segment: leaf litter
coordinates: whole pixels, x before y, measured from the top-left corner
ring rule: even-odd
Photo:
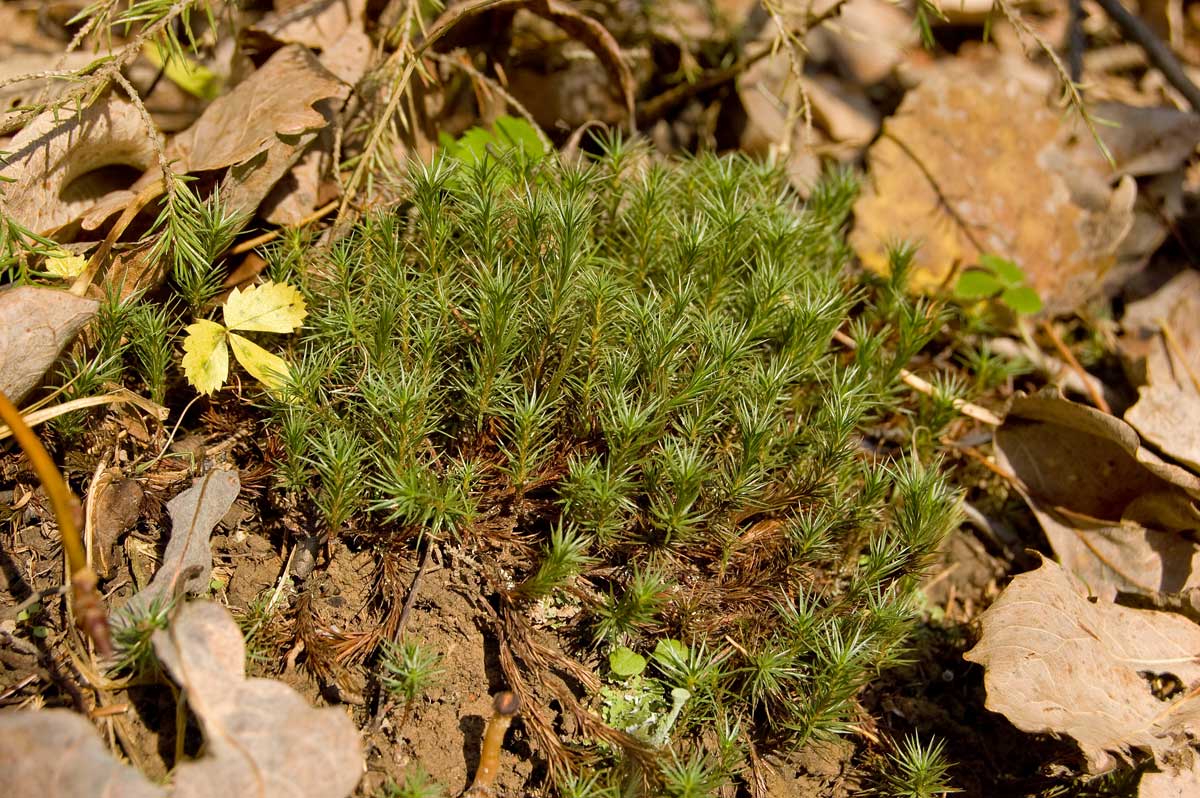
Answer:
[[[178,763],[169,789],[154,785],[136,770],[113,759],[88,719],[68,710],[0,713],[0,762],[10,794],[17,797],[72,798],[84,795],[119,795],[123,798],[235,796],[250,798],[342,798],[350,794],[361,777],[363,763],[358,734],[351,719],[339,708],[312,708],[297,692],[277,680],[245,678],[245,644],[240,627],[225,608],[207,601],[186,602],[173,617],[169,629],[154,633],[154,650],[170,677],[178,684],[204,735],[205,745],[201,757]]]
[[[1132,609],[1094,598],[1079,580],[1048,559],[1037,570],[1020,574],[980,618],[982,632],[978,644],[963,656],[986,667],[987,708],[1000,712],[1025,732],[1066,734],[1078,743],[1092,772],[1106,771],[1135,747],[1151,752],[1157,761],[1166,762],[1175,751],[1186,748],[1200,718],[1200,697],[1190,686],[1200,683],[1200,625],[1173,613]],[[1175,676],[1190,689],[1166,700],[1156,695],[1151,683],[1152,676]]]
[[[212,569],[212,555],[209,542],[212,531],[232,505],[239,492],[240,484],[236,470],[215,469],[194,480],[193,485],[170,501],[167,506],[172,522],[172,531],[160,566],[150,584],[133,596],[119,611],[118,618],[133,619],[157,603],[163,605],[186,593],[201,593],[207,590]]]

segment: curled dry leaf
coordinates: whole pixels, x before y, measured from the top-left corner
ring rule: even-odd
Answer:
[[[1063,565],[1098,594],[1110,598],[1119,590],[1153,596],[1200,587],[1200,548],[1182,533],[1200,528],[1200,518],[1192,502],[1200,493],[1200,481],[1192,473],[1162,461],[1141,446],[1137,433],[1120,419],[1052,394],[1014,398],[1003,425],[996,431],[995,444],[999,464],[1020,479],[1021,489]]]
[[[209,798],[214,795],[242,798],[342,798],[351,794],[361,775],[363,763],[357,732],[351,719],[337,708],[312,709],[299,694],[279,681],[244,677],[245,647],[240,628],[224,607],[204,601],[185,604],[172,620],[169,630],[156,632],[153,641],[157,656],[183,691],[206,739],[202,757],[177,766],[171,790],[153,784],[137,771],[117,761],[105,747],[95,728],[81,715],[62,709],[0,713],[0,771],[3,775],[5,795],[15,798],[78,798],[82,796],[119,796],[123,798]]]
[[[155,633],[153,641],[157,655],[173,679],[186,691],[188,705],[198,718],[206,741],[205,756],[176,768],[173,798],[209,798],[213,796],[246,796],[256,798],[341,798],[351,793],[360,778],[363,762],[357,733],[351,719],[338,708],[312,709],[299,694],[280,682],[267,679],[247,679],[244,672],[245,646],[240,629],[224,607],[208,602],[190,602],[181,609],[168,630]]]
[[[183,592],[202,592],[207,589],[212,569],[210,538],[213,529],[230,508],[240,489],[237,472],[232,470],[213,470],[194,480],[191,487],[171,500],[167,506],[172,522],[172,532],[159,568],[150,584],[131,598],[119,611],[120,616],[129,618],[146,609],[157,601],[166,601]]]
[[[179,170],[188,173],[218,169],[243,163],[268,149],[281,137],[293,137],[319,130],[326,125],[326,118],[312,106],[316,103],[333,96],[344,96],[348,89],[325,70],[308,50],[297,45],[290,45],[279,50],[249,77],[230,92],[214,101],[196,123],[171,141],[168,154],[179,158]]]
[[[869,152],[870,170],[866,186],[855,207],[856,224],[849,240],[867,266],[880,272],[887,269],[887,247],[897,239],[919,242],[913,283],[917,289],[934,289],[946,282],[957,268],[977,263],[981,254],[995,253],[1020,265],[1050,312],[1072,308],[1104,288],[1116,272],[1118,247],[1132,227],[1136,187],[1130,179],[1099,198],[1078,201],[1060,172],[1063,159],[1055,148],[1062,114],[1015,77],[996,73],[985,79],[971,69],[953,65],[939,69],[906,95],[896,114],[885,122],[882,135]]]
[[[105,747],[97,731],[85,717],[65,709],[0,713],[0,771],[3,775],[5,794],[15,798],[78,798],[82,796],[119,796],[123,798],[162,798],[168,794],[163,788],[152,784],[137,770],[116,760]]]
[[[367,69],[372,53],[372,44],[364,29],[365,0],[331,3],[316,1],[266,15],[250,30],[284,44],[294,43],[319,50],[319,64],[348,86],[356,85]],[[336,184],[330,178],[334,140],[332,126],[326,126],[297,162],[271,189],[260,207],[261,217],[272,224],[291,225],[300,223],[323,201],[336,194]],[[345,95],[322,101],[315,107],[329,120],[342,108]]]
[[[231,213],[252,213],[274,184],[290,169],[329,121],[326,114],[314,107],[326,99],[347,97],[349,89],[323,67],[312,53],[300,45],[289,45],[275,52],[260,68],[225,95],[214,100],[195,123],[167,143],[166,157],[176,171],[183,173],[233,168],[221,186],[223,206]],[[112,195],[92,208],[82,221],[85,228],[93,229],[125,206],[160,177],[156,171],[144,174],[129,190]],[[294,87],[281,92],[280,86]]]
[[[1045,559],[1039,569],[1017,576],[981,618],[981,639],[964,657],[984,666],[988,709],[1004,714],[1016,727],[1028,732],[1070,735],[1079,745],[1094,773],[1115,765],[1113,755],[1123,755],[1135,748],[1151,752],[1160,764],[1187,747],[1187,739],[1198,731],[1200,700],[1194,688],[1165,701],[1156,696],[1149,677],[1176,676],[1185,686],[1200,683],[1200,627],[1183,617],[1169,613],[1121,607],[1104,600],[1092,601],[1084,585],[1053,562]]]
[[[158,133],[147,130],[142,117],[132,104],[109,93],[75,115],[70,110],[46,111],[19,133],[5,148],[10,154],[0,176],[7,181],[0,210],[34,232],[49,234],[79,219],[109,193],[125,196],[128,185],[106,186],[96,170],[122,165],[142,172],[155,162],[155,151],[152,136]]]
[[[1139,401],[1125,412],[1125,420],[1160,452],[1200,473],[1200,396],[1193,391],[1180,390],[1169,383],[1161,386],[1154,384],[1142,387],[1139,392]]]
[[[37,385],[65,348],[97,311],[98,302],[63,291],[33,286],[20,286],[0,291],[0,388],[14,403],[18,403]]]
[[[1200,274],[1188,269],[1174,277],[1151,296],[1129,305],[1122,323],[1123,333],[1120,344],[1131,378],[1139,386],[1139,401],[1125,412],[1125,420],[1160,452],[1200,473]]]
[[[1089,111],[1104,124],[1097,127],[1097,132],[1114,160],[1110,165],[1093,140],[1082,120],[1073,114],[1068,117],[1060,135],[1072,161],[1085,172],[1102,175],[1112,174],[1142,176],[1165,174],[1180,169],[1200,142],[1200,115],[1165,107],[1138,107],[1116,103],[1098,103]]]

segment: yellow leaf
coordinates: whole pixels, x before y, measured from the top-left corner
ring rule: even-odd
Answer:
[[[73,279],[83,272],[87,264],[87,259],[81,256],[73,254],[63,249],[54,249],[47,253],[45,264],[45,270],[54,276],[64,279]]]
[[[271,390],[278,391],[283,387],[290,372],[289,366],[283,359],[243,337],[231,332],[228,337],[235,357],[246,370]]]
[[[298,328],[307,313],[304,300],[297,288],[286,284],[268,282],[258,286],[253,286],[243,291],[236,289],[231,293],[224,306],[224,318],[229,330],[257,331],[288,333]]]
[[[228,375],[228,349],[225,342],[227,331],[219,324],[206,320],[198,320],[186,328],[187,335],[183,343],[184,354],[182,364],[186,378],[200,393],[211,394],[223,385]]]
[[[181,89],[201,99],[211,101],[221,94],[222,79],[211,70],[189,58],[169,58],[163,68],[163,55],[158,46],[148,43],[143,49],[143,53],[150,62],[163,69],[164,75]]]

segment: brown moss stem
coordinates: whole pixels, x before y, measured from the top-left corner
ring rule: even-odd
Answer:
[[[520,699],[512,691],[502,691],[495,696],[493,702],[494,714],[487,724],[482,743],[479,765],[468,795],[487,795],[491,793],[494,781],[499,770],[500,752],[504,738],[513,718],[520,709]]]

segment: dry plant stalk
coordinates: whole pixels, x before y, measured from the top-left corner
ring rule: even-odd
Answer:
[[[494,792],[493,784],[499,769],[499,757],[504,737],[513,719],[520,710],[521,702],[518,696],[510,691],[503,691],[495,695],[493,702],[494,714],[487,724],[482,743],[479,765],[474,780],[466,795],[490,795]]]
[[[73,608],[77,625],[93,642],[99,655],[107,657],[114,652],[106,613],[97,590],[98,576],[88,565],[79,532],[83,519],[82,508],[77,498],[72,495],[61,474],[39,439],[25,422],[20,412],[4,393],[0,391],[0,417],[9,428],[37,474],[48,496],[57,520],[65,554],[70,572],[73,591]]]

